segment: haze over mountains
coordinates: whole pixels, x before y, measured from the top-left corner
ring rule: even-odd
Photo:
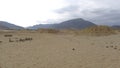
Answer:
[[[87,28],[92,26],[96,26],[97,25],[89,21],[85,20],[81,18],[77,18],[75,19],[68,20],[57,24],[42,24],[34,25],[30,27],[25,28],[28,29],[38,29],[42,28],[49,29],[82,29]],[[0,21],[0,29],[25,29],[23,27],[12,24],[4,21]],[[113,25],[112,27],[116,29],[120,29],[120,26],[118,25]]]

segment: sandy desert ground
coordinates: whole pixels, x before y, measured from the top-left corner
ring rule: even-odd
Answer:
[[[34,32],[16,32],[12,31],[14,32],[0,32],[0,68],[120,68],[120,33],[116,35],[104,36],[85,36],[70,34],[53,34]],[[13,35],[11,36],[8,35]]]

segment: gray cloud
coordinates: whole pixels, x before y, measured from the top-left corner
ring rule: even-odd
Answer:
[[[79,10],[79,6],[77,5],[70,5],[70,6],[63,8],[57,11],[57,13],[61,13],[60,14],[67,12],[73,12],[77,10]]]
[[[119,6],[120,0],[116,0],[118,1],[116,3],[115,0],[98,0],[100,1],[96,0],[83,0],[85,1],[81,0],[66,0],[66,3],[67,1],[69,5],[68,6],[61,9],[56,10],[55,12],[61,15],[62,16],[70,19],[71,18],[76,18],[80,17],[78,18],[83,18],[91,21],[97,24],[102,24],[113,25],[117,24],[115,25],[120,25],[120,8]]]
[[[91,20],[99,24],[104,24],[113,25],[117,25],[115,24],[120,25],[120,11],[118,10],[108,10],[110,11],[107,10],[103,12],[102,10],[100,13],[100,11],[95,14],[99,14],[100,15],[92,19]]]

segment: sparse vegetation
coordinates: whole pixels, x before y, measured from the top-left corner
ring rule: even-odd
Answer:
[[[5,37],[12,37],[14,36],[10,34],[6,34],[6,35],[3,36]]]
[[[25,38],[26,41],[33,40],[33,38]]]
[[[115,46],[111,45],[112,46],[106,46],[106,48],[111,48],[115,50],[119,50],[120,51],[120,49],[117,47],[119,46]]]
[[[9,42],[22,42],[29,41],[33,40],[33,38],[27,37],[25,38],[9,38]]]
[[[21,38],[19,40],[20,42],[24,42],[26,40]]]
[[[40,29],[36,30],[39,31],[41,33],[59,33],[61,31],[54,29]]]
[[[10,38],[9,38],[9,42],[15,42]]]
[[[118,49],[116,47],[113,49]]]

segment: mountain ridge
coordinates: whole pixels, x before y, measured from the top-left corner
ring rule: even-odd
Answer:
[[[57,24],[41,24],[30,27],[27,28],[30,29],[35,29],[44,28],[57,29],[83,29],[87,27],[95,26],[97,25],[93,23],[88,21],[81,18],[76,18],[78,19],[72,19],[65,21],[62,22]]]
[[[23,27],[15,25],[16,24],[12,24],[8,22],[4,21],[0,21],[0,29],[25,29]]]

